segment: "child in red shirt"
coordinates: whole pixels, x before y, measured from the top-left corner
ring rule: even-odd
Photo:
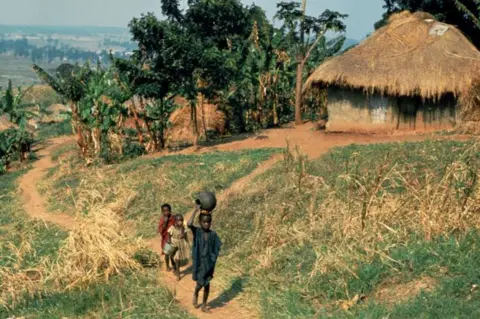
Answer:
[[[165,255],[163,252],[165,245],[169,240],[169,236],[168,229],[175,224],[175,219],[171,212],[171,206],[168,204],[163,204],[161,208],[162,210],[162,217],[159,222],[158,231],[162,237],[161,248],[162,246],[162,253],[165,257],[166,270],[171,272],[170,261],[171,261],[173,268],[176,269],[174,260],[172,256]]]

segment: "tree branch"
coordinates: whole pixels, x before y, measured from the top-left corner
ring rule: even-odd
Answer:
[[[313,50],[318,44],[322,37],[323,37],[324,33],[317,35],[317,39],[315,41],[309,49],[307,53],[301,63],[305,63],[309,58]]]
[[[473,22],[476,26],[478,28],[480,28],[480,21],[465,5],[458,0],[455,0],[455,4],[458,10],[467,15]],[[474,2],[478,5],[480,3],[477,1]]]

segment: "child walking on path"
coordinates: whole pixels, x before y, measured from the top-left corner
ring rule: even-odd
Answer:
[[[163,204],[161,208],[162,210],[162,217],[159,223],[158,231],[161,235],[162,239],[161,245],[162,249],[162,253],[165,257],[166,270],[171,272],[170,262],[171,260],[173,267],[175,263],[172,256],[165,255],[163,252],[165,245],[169,239],[168,229],[175,224],[175,220],[171,213],[171,206],[168,204]]]
[[[182,215],[178,214],[174,216],[175,220],[175,224],[168,229],[169,238],[169,242],[176,250],[173,256],[174,262],[174,272],[176,276],[178,281],[180,280],[180,267],[185,264],[189,257],[190,252],[190,246],[188,242],[187,233],[187,228]]]
[[[193,225],[196,215],[201,208],[197,205],[188,222],[188,227],[192,230],[193,236],[192,256],[193,262],[193,280],[196,281],[196,286],[193,298],[193,303],[194,307],[198,308],[198,299],[199,293],[202,288],[204,289],[202,308],[201,308],[203,312],[208,312],[207,307],[207,302],[210,290],[210,283],[213,278],[216,263],[220,250],[222,244],[216,232],[210,229],[212,220],[211,214],[202,212],[199,217],[200,227],[196,227]]]

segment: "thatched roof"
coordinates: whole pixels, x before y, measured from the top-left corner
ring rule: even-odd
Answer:
[[[306,90],[314,83],[324,85],[337,85],[379,92],[383,94],[409,96],[418,95],[424,98],[435,98],[447,93],[453,93],[457,95],[470,85],[480,69],[480,53],[456,27],[438,22],[431,15],[422,12],[412,13],[405,11],[394,15],[390,19],[388,25],[378,30],[359,45],[339,56],[333,57],[322,64],[307,80]]]

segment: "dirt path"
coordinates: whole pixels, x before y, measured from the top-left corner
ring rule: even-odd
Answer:
[[[190,313],[195,315],[199,318],[222,319],[250,319],[259,318],[257,315],[240,306],[236,300],[216,287],[214,280],[210,292],[210,300],[209,304],[212,309],[212,313],[206,315],[192,306],[192,302],[194,283],[190,280],[188,280],[191,275],[188,271],[184,274],[185,278],[178,282],[172,273],[167,273],[161,270],[160,276],[163,281],[171,290],[175,292],[177,298],[180,302]],[[277,155],[262,163],[252,172],[248,175],[235,181],[230,187],[217,196],[217,201],[222,201],[230,194],[240,192],[255,178],[275,165],[282,157]],[[161,243],[161,237],[158,235],[150,241],[150,245],[157,254],[162,254]],[[201,293],[199,300],[201,302]]]
[[[46,213],[46,202],[37,190],[36,183],[41,179],[48,169],[54,167],[55,163],[51,159],[50,154],[56,149],[68,143],[72,143],[72,138],[58,138],[50,140],[48,145],[45,148],[38,150],[37,155],[40,159],[33,163],[33,168],[20,179],[20,189],[25,200],[24,207],[25,210],[31,218],[38,219],[55,224],[66,230],[72,230],[74,223],[74,219],[71,215]],[[210,295],[210,305],[213,313],[205,314],[192,306],[192,300],[194,284],[190,279],[190,274],[185,274],[185,278],[178,283],[172,273],[166,273],[162,268],[159,273],[162,283],[173,291],[177,299],[183,307],[193,315],[199,318],[222,319],[242,319],[257,318],[257,316],[240,306],[236,300],[228,300],[230,296],[224,296],[223,291],[216,289],[213,283]],[[271,159],[263,163],[249,175],[238,180],[228,189],[220,195],[218,199],[221,200],[231,193],[240,191],[255,177],[264,172],[274,165],[281,157],[276,156]],[[150,241],[150,245],[153,250],[161,255],[161,240],[158,236]]]
[[[71,230],[74,224],[74,217],[64,214],[52,214],[46,212],[46,203],[44,199],[38,191],[36,184],[43,176],[46,170],[55,166],[55,164],[52,160],[50,155],[52,151],[61,146],[72,141],[71,137],[62,137],[50,140],[45,148],[39,150],[36,154],[40,159],[33,163],[33,168],[20,179],[19,187],[25,200],[24,201],[24,209],[31,218],[38,219],[55,224],[64,229]]]
[[[328,134],[313,130],[313,125],[305,125],[295,129],[281,129],[265,131],[262,135],[219,145],[211,147],[205,147],[199,150],[187,149],[178,153],[202,153],[212,151],[232,151],[242,149],[247,149],[271,147],[285,147],[288,140],[292,146],[298,146],[302,152],[312,158],[316,158],[326,152],[332,147],[346,145],[353,143],[362,144],[401,141],[417,141],[425,139],[429,136],[410,135],[390,136],[356,135],[340,135]],[[25,199],[24,210],[33,218],[38,218],[55,224],[67,230],[72,229],[74,222],[74,217],[64,214],[50,214],[45,211],[46,203],[36,188],[36,183],[40,180],[47,170],[55,165],[51,159],[50,154],[57,148],[73,141],[71,137],[51,139],[49,145],[36,153],[41,158],[33,164],[33,168],[20,179],[20,188]],[[173,291],[181,305],[193,315],[199,318],[222,319],[238,319],[257,318],[258,316],[244,308],[231,296],[225,296],[221,290],[215,288],[215,281],[212,285],[210,296],[210,305],[213,309],[211,314],[204,314],[192,306],[192,299],[194,284],[190,279],[190,274],[178,283],[172,273],[165,273],[162,269],[159,276],[162,282]],[[217,196],[220,202],[227,198],[229,194],[241,192],[257,176],[266,171],[281,159],[281,155],[278,155],[261,164],[250,174],[236,181],[226,190]],[[150,241],[150,246],[156,252],[161,254],[161,239],[157,236]],[[147,157],[153,157],[163,155],[159,153]]]
[[[316,130],[315,124],[311,123],[307,123],[297,128],[282,128],[265,130],[254,136],[238,136],[234,138],[227,138],[222,142],[214,146],[202,147],[198,149],[191,147],[173,153],[176,154],[188,154],[203,153],[215,151],[233,151],[247,149],[270,148],[286,148],[287,142],[293,147],[297,145],[301,152],[307,155],[311,158],[317,158],[333,147],[343,146],[351,144],[366,144],[411,141],[421,141],[429,138],[446,140],[450,139],[461,140],[471,138],[470,136],[463,136],[459,135],[447,136],[434,135],[427,133],[421,135],[414,132],[400,132],[392,134],[365,134],[327,133],[323,131]],[[147,158],[154,158],[165,155],[172,154],[171,152],[161,152],[144,156]]]

